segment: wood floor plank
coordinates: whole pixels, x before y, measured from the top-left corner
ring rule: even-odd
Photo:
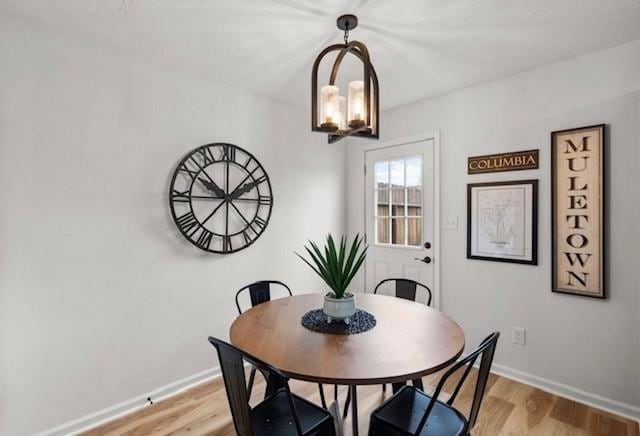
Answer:
[[[481,410],[482,418],[484,419],[479,419],[472,431],[472,436],[499,436],[506,422],[513,410],[515,406],[514,404],[487,394],[483,401]]]
[[[589,407],[571,400],[563,398],[558,398],[555,402],[550,414],[551,419],[552,418],[570,425],[574,427],[586,430],[588,424],[587,419],[589,415]]]
[[[607,412],[591,409],[589,412],[589,417],[587,426],[588,436],[604,436],[612,434],[620,434],[632,436],[636,436],[639,430],[637,424],[633,421],[620,417],[614,415]]]
[[[521,436],[533,434],[540,428],[542,423],[548,415],[554,400],[553,395],[532,387],[503,378],[500,378],[496,383],[490,393],[514,404],[515,407],[502,428],[501,434],[507,436]],[[506,389],[511,388],[511,393]]]
[[[539,425],[526,436],[588,436],[585,430],[577,428],[558,420],[549,417],[540,423]],[[607,436],[616,436],[612,434]],[[619,436],[625,436],[624,434]]]
[[[640,431],[636,422],[559,397],[530,386],[491,374],[476,426],[471,433],[475,436],[640,436]],[[143,409],[86,432],[86,436],[180,435],[231,436],[235,434],[223,382],[216,379],[154,404]],[[379,385],[358,387],[359,433],[366,436],[371,411],[391,395],[391,387],[384,393]],[[473,397],[473,384],[478,371],[472,370],[454,405],[467,414]],[[290,386],[294,392],[320,405],[320,395],[316,384],[292,381]],[[257,404],[264,395],[265,383],[258,373],[252,393],[251,404]],[[443,371],[424,378],[425,391],[432,392]],[[449,394],[455,387],[459,374],[447,383],[441,398],[447,399]],[[328,404],[333,400],[333,387],[325,385],[324,390]],[[347,391],[346,387],[339,387],[339,396],[342,410]],[[351,417],[344,421],[345,435],[351,436]]]

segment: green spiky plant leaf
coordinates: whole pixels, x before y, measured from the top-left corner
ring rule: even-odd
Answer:
[[[309,260],[298,253],[295,254],[302,259],[314,272],[320,276],[333,292],[336,298],[341,299],[345,297],[347,288],[363,264],[365,259],[368,246],[363,245],[363,240],[358,233],[347,250],[347,238],[342,236],[338,247],[333,237],[330,233],[326,239],[326,243],[322,251],[316,243],[310,240],[309,245],[304,247],[309,256]]]

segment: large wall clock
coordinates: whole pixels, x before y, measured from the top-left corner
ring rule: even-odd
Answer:
[[[179,230],[193,245],[208,252],[228,254],[241,250],[251,245],[264,231],[269,221],[273,204],[273,197],[269,177],[260,163],[252,154],[237,146],[225,143],[214,143],[201,146],[187,154],[177,166],[171,181],[169,198],[172,216]]]

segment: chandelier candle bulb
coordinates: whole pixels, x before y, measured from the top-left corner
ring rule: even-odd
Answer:
[[[365,125],[364,88],[364,82],[359,80],[350,82],[348,86],[348,111],[349,127],[354,128],[359,128]]]
[[[328,130],[338,130],[338,107],[336,107],[336,102],[335,98],[339,96],[339,87],[332,85],[326,85],[321,88],[321,128]]]
[[[337,124],[339,130],[345,130],[347,127],[347,102],[344,96],[337,95],[332,98],[330,102],[333,106],[334,112],[333,122]]]

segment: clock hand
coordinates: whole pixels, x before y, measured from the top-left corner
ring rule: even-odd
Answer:
[[[248,173],[235,187],[231,192],[234,193],[241,187],[241,185],[253,176],[253,174],[261,168],[260,166],[256,166],[256,168],[255,168]],[[226,190],[230,191],[229,189]]]
[[[233,200],[239,197],[245,193],[249,191],[264,181],[264,179],[260,179],[249,183],[247,183],[236,189],[229,197],[230,200]]]
[[[240,196],[252,189],[251,183],[247,183],[242,186],[237,188],[230,196],[231,200],[235,199]]]
[[[219,187],[215,182],[207,180],[203,178],[198,178],[199,181],[204,185],[207,190],[211,191],[221,198],[224,199],[227,197],[226,192]]]

